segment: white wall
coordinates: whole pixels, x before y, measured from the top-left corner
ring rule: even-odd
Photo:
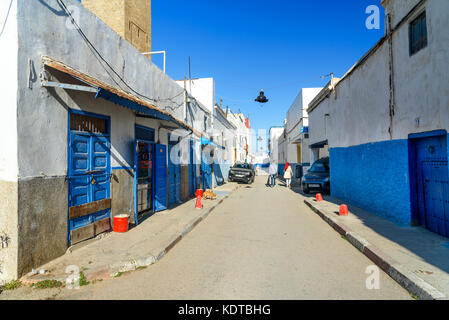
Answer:
[[[307,110],[309,104],[322,89],[323,88],[303,88],[299,93],[293,102],[287,113],[286,126],[286,130],[287,134],[285,147],[286,157],[285,161],[292,163],[298,163],[297,140],[301,145],[301,163],[305,162],[309,162],[310,155],[309,154],[308,139],[304,139],[304,134],[301,134],[301,128],[309,125]]]
[[[18,56],[17,9],[17,2],[13,1],[8,20],[3,33],[0,38],[0,68],[2,75],[0,78],[0,86],[2,95],[0,111],[0,179],[7,181],[17,181],[18,172],[17,145],[17,112],[18,72]],[[1,23],[0,28],[2,27],[6,17],[10,1],[0,1],[0,19]]]
[[[204,105],[211,114],[213,111],[215,95],[215,84],[213,78],[199,78],[197,79],[192,79],[190,87],[190,81],[186,79],[186,89],[190,95],[192,95],[196,99],[203,105]],[[184,89],[184,80],[177,80],[176,83]]]
[[[449,129],[449,0],[429,0],[422,9],[426,9],[428,40],[428,46],[412,56],[409,56],[408,24],[403,25],[398,32],[394,34],[393,41],[395,72],[396,114],[394,120],[393,132],[394,138],[405,138],[411,133],[428,131],[438,129]],[[394,10],[404,11],[405,3],[394,1]],[[410,22],[423,11],[419,10],[411,17]],[[415,119],[419,119],[419,126],[415,125]],[[411,5],[418,1],[414,0]]]
[[[270,136],[270,150],[269,150],[272,157],[274,156],[276,160],[281,160],[278,159],[279,153],[279,140],[281,136],[282,136],[284,131],[284,127],[272,127],[269,132]]]

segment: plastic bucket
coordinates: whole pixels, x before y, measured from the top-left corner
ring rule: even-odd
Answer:
[[[114,217],[113,230],[114,232],[123,233],[128,231],[129,221],[129,216],[127,215],[118,215]]]
[[[196,197],[203,197],[203,190],[201,189],[197,189],[196,192]]]

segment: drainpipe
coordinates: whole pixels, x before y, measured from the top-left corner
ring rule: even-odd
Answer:
[[[393,120],[395,113],[395,98],[394,75],[394,67],[393,44],[393,32],[391,24],[391,16],[389,13],[387,16],[387,23],[388,29],[387,31],[388,35],[389,51],[389,82],[390,91],[389,100],[389,111],[390,123],[388,131],[389,131],[390,139],[391,141],[393,138]]]

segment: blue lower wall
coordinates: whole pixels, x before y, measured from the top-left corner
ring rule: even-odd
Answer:
[[[389,219],[401,225],[410,225],[411,217],[410,187],[408,161],[408,140],[392,140],[344,148],[330,148],[331,194],[336,197],[371,212]]]
[[[231,164],[220,164],[214,163],[213,168],[213,183],[214,187],[222,185],[227,182],[229,171],[232,166]]]

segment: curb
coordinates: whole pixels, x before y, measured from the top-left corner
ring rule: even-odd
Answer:
[[[234,189],[231,190],[229,194],[216,203],[210,208],[204,212],[201,216],[195,219],[184,227],[180,234],[174,235],[172,240],[168,243],[168,245],[155,255],[156,256],[151,255],[145,258],[142,258],[136,261],[133,260],[120,262],[116,264],[112,265],[108,267],[110,277],[116,277],[120,272],[124,272],[133,271],[140,267],[146,267],[151,265],[155,263],[160,260],[181,241],[183,237],[187,235],[201,222],[218,206],[226,199],[235,191],[239,188],[238,184]],[[87,274],[86,277],[87,280]]]
[[[428,283],[411,272],[405,267],[371,244],[365,239],[345,225],[337,220],[329,214],[314,205],[313,201],[306,199],[303,201],[309,208],[317,214],[341,235],[346,237],[350,243],[386,273],[399,284],[409,292],[413,294],[422,300],[444,300],[448,298],[442,293]]]
[[[86,280],[90,282],[100,280],[110,279],[116,277],[125,272],[135,271],[139,268],[145,268],[155,263],[160,260],[188,234],[214,210],[218,206],[234,192],[240,187],[238,185],[230,191],[229,194],[222,198],[198,217],[191,222],[187,224],[179,234],[175,234],[165,247],[155,254],[154,255],[150,254],[147,256],[117,262],[103,267],[99,267],[95,269],[83,271]],[[29,275],[26,275],[21,278],[21,282],[26,285],[36,284],[38,282],[46,280],[56,280],[65,283],[67,276],[45,277],[44,276],[31,278]]]

